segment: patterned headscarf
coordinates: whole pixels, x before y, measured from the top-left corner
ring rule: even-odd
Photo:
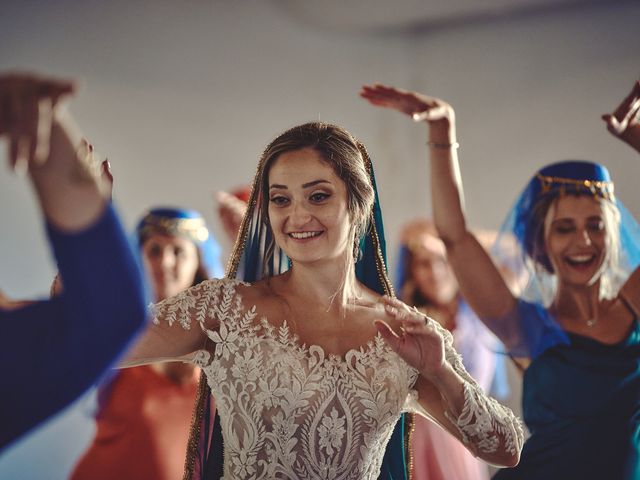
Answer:
[[[208,230],[204,219],[198,211],[169,207],[153,208],[144,215],[137,224],[136,233],[136,242],[138,247],[134,250],[140,253],[142,245],[151,234],[159,234],[186,238],[195,244],[199,252],[201,267],[206,278],[220,278],[224,273],[220,259],[220,247]]]

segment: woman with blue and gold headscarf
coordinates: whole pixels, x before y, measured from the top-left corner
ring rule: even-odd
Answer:
[[[523,413],[531,434],[524,447],[519,466],[499,471],[495,479],[640,479],[640,253],[640,227],[614,194],[613,183],[605,166],[587,161],[565,161],[545,166],[534,175],[512,208],[494,248],[499,256],[507,240],[511,248],[514,237],[521,253],[519,264],[510,266],[528,275],[528,285],[520,296],[513,296],[491,259],[466,227],[458,162],[453,108],[440,99],[384,86],[365,87],[362,95],[375,105],[392,108],[429,124],[431,183],[435,223],[445,243],[465,299],[505,345],[510,354],[528,367],[524,374]],[[612,115],[603,116],[610,131],[640,152],[640,82]]]
[[[185,450],[200,371],[194,365],[178,362],[167,362],[148,365],[120,371],[99,389],[100,406],[96,419],[96,435],[92,444],[80,460],[71,477],[74,480],[94,480],[120,478],[151,478],[158,480],[179,478],[184,470]],[[135,243],[155,301],[160,301],[173,296],[212,277],[221,275],[220,249],[210,233],[202,216],[197,211],[175,208],[154,208],[145,214],[138,223],[135,235]]]

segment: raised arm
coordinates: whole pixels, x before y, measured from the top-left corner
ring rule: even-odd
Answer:
[[[606,122],[607,128],[613,135],[629,145],[635,150],[640,153],[640,80],[635,82],[631,91],[621,102],[615,109],[613,113],[602,115],[602,119]],[[627,280],[620,291],[620,295],[637,317],[640,316],[640,267],[638,267]]]
[[[128,240],[109,202],[109,187],[99,173],[100,163],[91,164],[86,141],[84,152],[77,152],[77,132],[67,119],[57,118],[56,103],[61,94],[72,90],[70,82],[22,74],[0,77],[0,134],[9,138],[9,163],[28,171],[46,219],[47,231],[60,271],[65,279],[65,290],[59,297],[7,311],[0,307],[3,332],[0,360],[5,388],[12,393],[0,402],[0,447],[66,406],[92,385],[122,351],[145,320],[145,303],[141,276],[129,247]],[[20,368],[14,367],[19,358]]]
[[[428,140],[433,216],[438,233],[446,245],[448,258],[458,279],[462,295],[479,316],[507,347],[518,345],[520,340],[519,324],[507,315],[515,310],[517,301],[490,257],[467,227],[464,210],[464,197],[457,153],[457,144],[454,110],[450,105],[440,99],[381,85],[364,86],[360,95],[374,105],[398,111],[418,122],[426,122],[428,126]]]
[[[636,81],[631,91],[616,108],[613,113],[602,115],[602,119],[606,122],[608,130],[615,136],[619,138],[640,153],[640,81]]]
[[[230,193],[223,191],[218,191],[215,196],[218,203],[217,213],[220,221],[229,240],[233,243],[235,243],[245,212],[247,208],[247,203]]]
[[[418,412],[434,421],[457,438],[475,455],[490,464],[511,467],[518,463],[523,443],[523,431],[520,423],[511,410],[486,395],[472,377],[466,371],[458,353],[453,349],[453,336],[436,322],[396,299],[383,297],[386,312],[402,326],[398,334],[385,322],[377,321],[376,325],[383,337],[398,354],[420,373],[415,388],[418,393]]]

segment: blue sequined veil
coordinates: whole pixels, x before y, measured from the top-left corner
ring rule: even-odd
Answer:
[[[258,166],[247,208],[227,269],[226,277],[251,282],[256,281],[263,277],[281,274],[289,269],[289,260],[282,250],[275,245],[270,260],[265,260],[265,252],[274,244],[271,231],[263,221],[260,198],[261,177],[265,160],[264,154]],[[219,418],[212,408],[210,391],[204,373],[201,378],[188,447],[185,468],[184,480],[221,479],[223,472],[223,443]],[[356,141],[361,152],[375,192],[375,200],[366,234],[360,240],[360,254],[355,266],[355,272],[358,279],[369,288],[381,294],[395,295],[387,275],[384,230],[373,168],[369,157],[363,145]],[[407,457],[412,420],[411,414],[403,414],[395,428],[386,450],[379,479],[387,480],[404,480],[409,477]]]

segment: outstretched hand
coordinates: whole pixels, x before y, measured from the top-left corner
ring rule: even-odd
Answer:
[[[604,114],[601,118],[606,122],[608,130],[615,136],[619,138],[636,150],[640,153],[640,80],[635,82],[631,91],[617,107],[612,114]]]
[[[233,195],[224,191],[219,191],[215,196],[218,202],[218,215],[226,234],[231,241],[231,242],[235,242],[242,223],[243,218],[247,208],[247,203]]]
[[[376,320],[375,325],[383,338],[397,354],[428,379],[436,378],[442,370],[446,363],[444,341],[443,336],[435,326],[435,321],[413,309],[395,298],[384,296],[382,300],[385,310],[389,315],[400,323],[401,328],[399,333],[395,331],[385,322],[381,320]]]
[[[73,82],[63,79],[57,79],[26,73],[10,73],[0,75],[0,136],[8,135],[9,143],[9,160],[11,168],[21,167],[28,168],[33,164],[41,164],[48,158],[50,138],[55,109],[61,98],[72,93],[75,89]]]
[[[379,84],[372,85],[364,85],[360,92],[360,96],[374,105],[395,110],[409,116],[415,121],[426,121],[430,123],[441,121],[447,121],[452,122],[454,119],[454,110],[449,104],[442,100],[415,92],[413,92]]]
[[[82,135],[68,112],[58,111],[56,107],[64,96],[71,94],[75,88],[73,82],[63,79],[56,79],[28,73],[0,74],[0,136],[7,136],[9,141],[9,161],[11,166],[28,172],[40,201],[41,207],[48,222],[56,228],[69,232],[79,231],[92,224],[104,210],[111,196],[112,177],[107,164],[99,161],[91,145]]]

